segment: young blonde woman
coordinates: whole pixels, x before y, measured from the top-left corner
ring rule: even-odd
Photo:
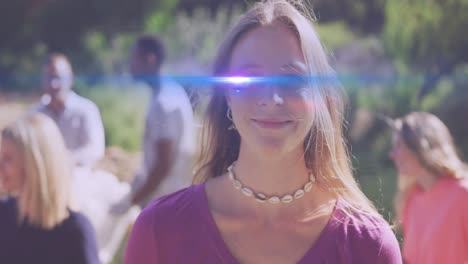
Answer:
[[[66,263],[89,264],[99,263],[94,232],[87,218],[81,214],[70,210],[70,192],[69,179],[71,179],[71,164],[60,132],[52,120],[43,114],[31,114],[11,124],[2,131],[1,138],[0,161],[0,179],[4,190],[12,196],[8,199],[0,201],[0,263],[36,263],[61,264]]]
[[[396,209],[398,213],[398,217],[402,224],[404,237],[403,256],[405,263],[413,264],[422,263],[426,264],[445,263],[468,263],[468,181],[467,177],[468,167],[460,160],[455,149],[453,140],[448,129],[439,118],[432,114],[423,112],[414,112],[394,121],[393,146],[390,156],[394,161],[399,173],[399,191],[396,198]]]
[[[273,0],[259,3],[242,16],[221,45],[214,66],[214,75],[227,82],[216,86],[208,107],[206,129],[198,174],[194,181],[198,184],[158,200],[144,210],[135,225],[129,240],[125,259],[126,263],[354,263],[402,263],[398,244],[392,231],[360,190],[352,175],[342,133],[343,102],[319,39],[305,10],[299,2]]]

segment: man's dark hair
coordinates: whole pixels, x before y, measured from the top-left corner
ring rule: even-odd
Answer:
[[[43,61],[43,65],[51,64],[52,63],[58,60],[62,60],[69,64],[69,65],[71,69],[71,65],[70,61],[66,55],[62,53],[58,52],[48,52]]]
[[[145,56],[148,55],[153,54],[156,56],[158,65],[159,67],[164,62],[165,58],[165,53],[164,46],[161,39],[157,36],[153,35],[141,35],[137,40],[135,46],[140,53]]]

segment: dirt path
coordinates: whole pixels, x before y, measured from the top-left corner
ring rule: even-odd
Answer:
[[[9,123],[13,121],[24,113],[26,106],[24,103],[1,103],[0,101],[0,129],[2,128]]]

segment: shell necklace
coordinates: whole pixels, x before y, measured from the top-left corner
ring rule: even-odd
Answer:
[[[253,197],[257,202],[263,203],[267,202],[271,204],[277,204],[282,203],[287,204],[302,197],[305,193],[311,191],[312,187],[315,182],[315,177],[311,172],[309,175],[309,181],[301,188],[297,190],[291,194],[287,194],[281,197],[279,196],[268,196],[262,193],[258,193],[254,192],[251,188],[244,186],[243,183],[238,180],[235,175],[234,170],[235,162],[227,168],[229,178],[232,182],[234,187],[242,192],[245,196],[249,197]]]

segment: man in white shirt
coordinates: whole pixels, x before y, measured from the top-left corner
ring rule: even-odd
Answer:
[[[53,53],[48,56],[42,70],[42,85],[44,94],[40,102],[33,107],[32,111],[42,112],[50,117],[55,121],[63,136],[67,147],[75,164],[81,166],[92,166],[104,156],[105,148],[104,130],[100,113],[96,105],[91,101],[78,95],[72,91],[73,79],[73,73],[71,65],[65,54]]]
[[[109,208],[130,190],[129,184],[125,182],[119,182],[115,176],[108,172],[94,168],[95,163],[103,158],[105,150],[105,136],[101,116],[97,106],[91,101],[78,95],[72,91],[73,79],[73,71],[70,63],[64,54],[53,53],[49,55],[42,69],[42,85],[44,92],[44,97],[30,110],[44,113],[54,120],[61,132],[74,164],[73,170],[72,189],[75,206],[89,218],[96,232],[100,258],[103,263],[108,263],[114,255],[127,230],[128,225],[132,222],[139,210],[129,210],[126,214],[114,215],[109,213]]]
[[[145,82],[151,87],[152,93],[148,110],[146,115],[143,142],[143,165],[141,171],[137,173],[132,183],[131,192],[110,210],[116,214],[124,213],[133,205],[145,206],[157,197],[170,193],[187,186],[191,184],[191,170],[195,144],[193,112],[189,99],[184,89],[179,85],[173,82],[160,80],[160,66],[164,60],[164,50],[161,41],[155,36],[145,35],[138,38],[131,51],[130,71],[134,78]]]

